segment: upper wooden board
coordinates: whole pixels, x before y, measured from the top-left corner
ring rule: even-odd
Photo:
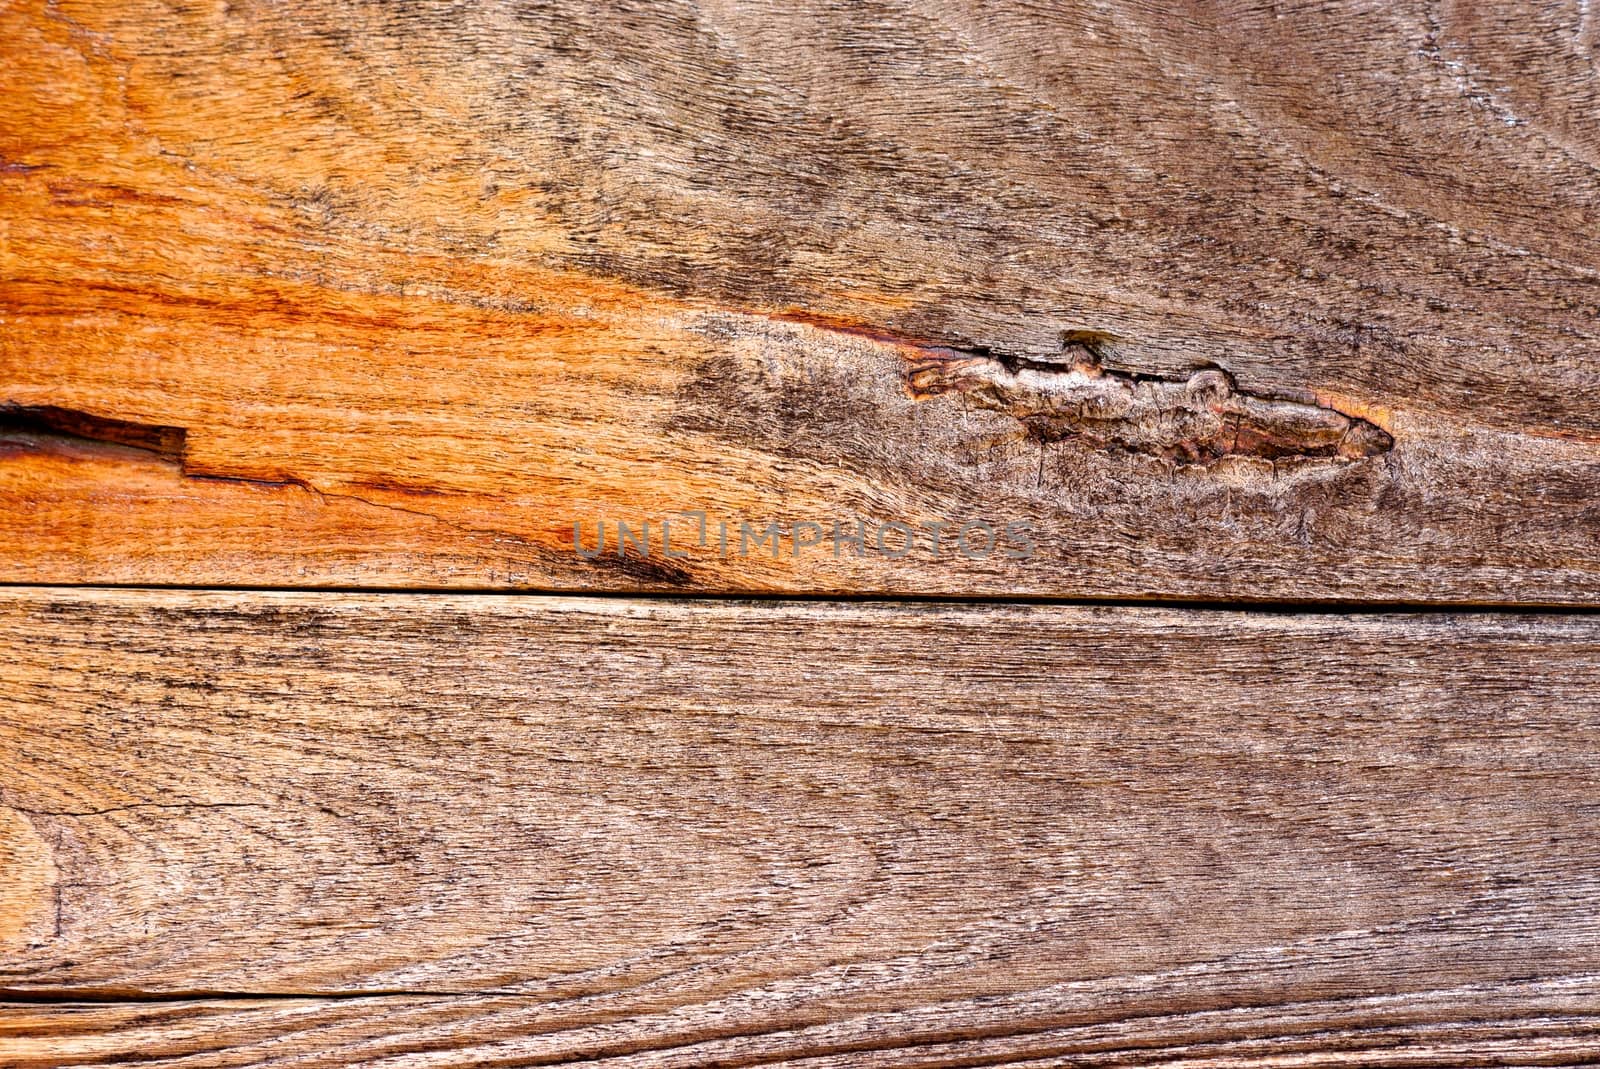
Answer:
[[[1600,82],[1594,65],[1600,18],[1587,4],[939,3],[170,4],[24,0],[0,11],[0,257],[0,579],[8,581],[506,587],[1576,603],[1600,596]],[[608,536],[600,557],[575,553],[574,524]],[[618,556],[618,523],[650,537]]]

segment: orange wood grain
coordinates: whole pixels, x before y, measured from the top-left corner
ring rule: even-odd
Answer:
[[[1060,8],[956,3],[843,8],[707,4],[608,11],[581,7],[93,3],[27,0],[0,11],[9,94],[0,137],[0,581],[1584,604],[1599,593],[1597,355],[1600,207],[1592,27],[1574,7],[1397,4],[1378,13],[1337,4],[1277,18],[1268,5]],[[1287,400],[1371,424],[1385,444],[1328,458],[1184,457],[1230,449],[1153,446],[1170,411],[1090,435],[1053,361],[1091,335],[1110,373],[1179,385],[1214,367],[1250,397]],[[657,525],[684,508],[750,524],[1023,522],[1035,533],[1034,557],[807,553],[581,558],[572,547],[575,521]],[[1057,421],[1043,431],[1027,394],[919,393],[909,379],[931,351],[1034,363]],[[137,455],[114,443],[47,433],[25,417],[41,407],[185,432],[182,456]]]

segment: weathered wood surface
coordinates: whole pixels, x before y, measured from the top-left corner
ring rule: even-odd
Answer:
[[[1600,1057],[1600,618],[1508,615],[1284,615],[1117,608],[596,600],[503,596],[16,590],[0,595],[0,817],[0,1065],[29,1067],[186,1057],[180,1064],[527,1065],[592,1060],[621,1065],[1559,1064]]]
[[[169,4],[23,0],[0,11],[0,267],[0,578],[8,581],[829,591],[1577,603],[1600,594],[1600,405],[1600,101],[1589,3],[1050,4],[964,2],[836,4]],[[573,521],[659,522],[682,508],[747,522],[1026,522],[1038,540],[1032,559],[913,554],[724,556],[696,545],[685,559],[581,559],[572,550]]]
[[[1522,982],[1383,997],[1252,1005],[1217,1011],[1186,1011],[1181,1000],[1162,1001],[1160,982],[1139,988],[1125,999],[1134,1010],[1124,1017],[1094,990],[1053,992],[1042,998],[862,1015],[844,1023],[749,1033],[671,1013],[619,1020],[603,1008],[569,1015],[536,1000],[503,996],[385,996],[351,999],[198,999],[138,1004],[0,1004],[0,1045],[16,1053],[8,1065],[42,1067],[124,1064],[191,1069],[240,1066],[529,1066],[550,1064],[663,1069],[764,1066],[816,1069],[966,1069],[1050,1069],[1146,1066],[1251,1069],[1270,1066],[1496,1067],[1592,1064],[1600,1041],[1600,986],[1592,976],[1552,982]]]

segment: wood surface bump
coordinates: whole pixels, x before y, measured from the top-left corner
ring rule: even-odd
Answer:
[[[0,596],[0,638],[17,653],[0,687],[0,853],[11,870],[0,928],[0,1063],[29,1067],[145,1057],[178,1065],[607,1063],[637,1065],[1561,1064],[1592,1059],[1600,1033],[1600,857],[1593,832],[1600,778],[1600,623],[1590,617],[1487,615],[1337,616],[1047,607],[14,589]]]

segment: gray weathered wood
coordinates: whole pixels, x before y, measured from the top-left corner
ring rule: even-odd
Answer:
[[[1104,1064],[1170,1059],[1234,1066],[1280,1057],[1324,1064],[1536,1064],[1600,1055],[1600,839],[1600,618],[1514,615],[1291,615],[1061,607],[581,600],[511,597],[11,590],[0,602],[0,858],[0,1064],[42,1066],[199,1052],[188,1065],[261,1064],[303,1053],[315,1064],[529,1064],[612,1055],[627,1066],[799,1062],[815,1065]]]

